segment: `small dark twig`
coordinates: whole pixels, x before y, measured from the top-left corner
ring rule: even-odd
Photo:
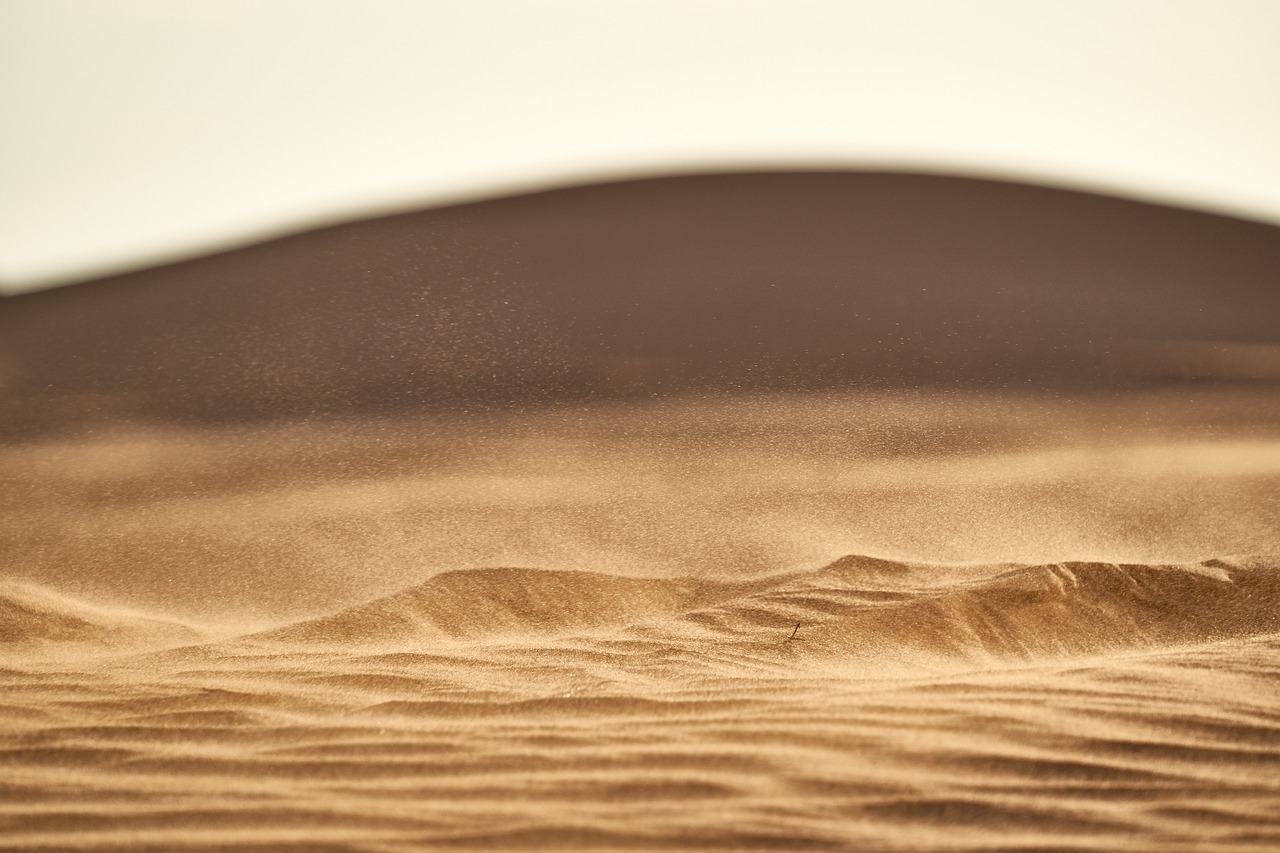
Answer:
[[[783,642],[785,643],[790,642],[795,639],[798,633],[799,628],[801,627],[801,623],[797,622],[794,628],[792,634]]]

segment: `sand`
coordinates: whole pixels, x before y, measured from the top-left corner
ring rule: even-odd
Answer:
[[[903,392],[681,398],[479,416],[368,418],[214,428],[125,425],[78,435],[14,441],[0,450],[0,543],[7,572],[0,594],[0,849],[395,851],[425,849],[1269,850],[1280,842],[1280,399],[1264,387],[1089,395]]]

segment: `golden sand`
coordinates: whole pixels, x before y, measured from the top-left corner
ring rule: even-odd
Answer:
[[[0,589],[0,849],[401,851],[427,848],[1041,850],[1268,850],[1280,845],[1280,427],[1274,392],[1217,390],[1116,398],[973,394],[838,394],[598,405],[489,418],[362,420],[215,430],[135,428],[10,445],[0,451],[0,543],[10,577]]]

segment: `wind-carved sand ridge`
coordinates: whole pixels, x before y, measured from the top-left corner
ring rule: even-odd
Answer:
[[[454,647],[458,641],[531,643],[579,635],[603,639],[622,636],[651,643],[682,644],[691,655],[699,648],[752,650],[763,667],[772,647],[788,667],[799,658],[887,660],[912,655],[944,665],[974,666],[1205,643],[1280,632],[1280,559],[1259,557],[1170,566],[1070,562],[1044,566],[999,567],[918,565],[851,555],[817,571],[779,575],[746,583],[631,578],[584,572],[497,568],[447,572],[402,592],[328,616],[249,636],[247,640],[305,647]]]
[[[818,570],[776,574],[743,582],[621,577],[592,572],[502,568],[450,571],[364,605],[236,638],[190,644],[201,635],[158,619],[122,616],[24,585],[5,586],[2,648],[25,651],[0,673],[4,726],[0,748],[0,846],[9,849],[306,849],[380,851],[438,847],[840,849],[856,843],[874,849],[1265,849],[1280,841],[1274,815],[1280,780],[1280,557],[1235,557],[1172,566],[1069,561],[1050,565],[931,565],[849,555]]]

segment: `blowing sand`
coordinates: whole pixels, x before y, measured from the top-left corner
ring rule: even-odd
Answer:
[[[1280,843],[1280,403],[1273,391],[1219,389],[1118,397],[916,393],[761,396],[582,406],[481,418],[352,420],[223,429],[129,428],[10,445],[0,450],[0,544],[9,576],[0,590],[0,847],[16,849],[401,851],[427,847],[589,849],[1267,850]]]

